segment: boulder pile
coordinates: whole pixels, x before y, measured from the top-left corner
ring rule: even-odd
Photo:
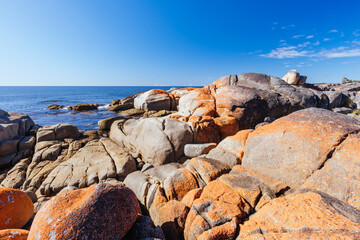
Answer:
[[[348,82],[341,84],[308,84],[305,77],[293,69],[282,79],[264,74],[250,73],[226,76],[203,88],[189,88],[164,90],[152,90],[115,101],[110,105],[113,111],[139,111],[141,115],[116,117],[99,122],[100,129],[108,135],[96,131],[83,133],[72,124],[60,124],[42,127],[36,126],[27,115],[0,111],[0,239],[189,239],[360,239],[360,123],[357,119],[357,97],[360,92],[360,83]]]

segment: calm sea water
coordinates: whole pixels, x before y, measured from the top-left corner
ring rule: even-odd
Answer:
[[[44,126],[62,123],[68,123],[76,125],[80,130],[91,130],[98,129],[97,121],[113,116],[117,116],[117,113],[113,113],[102,107],[95,111],[81,112],[75,112],[64,109],[60,110],[51,110],[45,109],[52,104],[57,104],[67,106],[82,103],[97,103],[101,106],[108,104],[114,99],[119,99],[136,93],[153,89],[159,89],[168,90],[173,87],[180,87],[178,86],[172,86],[162,87],[156,86],[106,87],[45,87],[9,87],[0,87],[0,109],[10,112],[19,112],[28,114],[33,119],[35,123]]]

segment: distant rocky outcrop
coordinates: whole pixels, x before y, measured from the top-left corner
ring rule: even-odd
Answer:
[[[82,111],[97,110],[98,108],[98,104],[96,103],[81,103],[83,104],[78,104],[66,107],[69,109],[67,110]]]

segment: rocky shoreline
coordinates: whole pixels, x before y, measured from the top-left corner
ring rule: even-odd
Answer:
[[[306,84],[306,78],[293,69],[281,79],[264,74],[248,73],[226,76],[203,88],[187,88],[165,91],[156,89],[113,101],[107,106],[110,111],[118,112],[119,116],[98,121],[99,131],[82,132],[69,123],[43,127],[37,126],[27,114],[0,111],[0,239],[249,239],[360,239],[360,151],[360,82],[348,80],[338,84]],[[97,104],[72,106],[74,111],[94,110]]]

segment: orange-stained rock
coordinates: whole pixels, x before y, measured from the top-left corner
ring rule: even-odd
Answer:
[[[356,233],[346,232],[339,230],[337,232],[333,231],[322,231],[316,230],[306,229],[302,231],[289,232],[277,233],[265,233],[263,234],[259,233],[253,234],[247,237],[243,237],[238,239],[239,240],[279,240],[277,239],[286,240],[292,240],[296,239],[309,240],[325,240],[323,239],[332,240],[349,240],[358,239],[360,235]]]
[[[304,188],[309,188],[321,191],[339,199],[360,210],[360,138],[360,134],[350,134],[336,149],[331,158],[327,160],[322,168],[314,173],[303,185]]]
[[[198,188],[196,189],[194,189],[188,192],[181,201],[183,203],[188,207],[191,208],[192,205],[194,200],[198,199],[200,197],[203,190],[204,189]]]
[[[270,200],[276,197],[277,194],[286,189],[287,186],[279,182],[268,177],[266,177],[252,170],[240,165],[236,165],[229,174],[225,174],[218,178],[217,181],[224,183],[233,189],[243,198],[255,209],[259,201]]]
[[[27,240],[29,232],[28,230],[20,229],[6,229],[4,230],[0,230],[0,240]]]
[[[245,144],[249,134],[252,132],[252,128],[247,130],[243,130],[238,132],[234,135],[226,138],[219,143],[217,147],[211,150],[207,155],[208,158],[212,158],[220,161],[225,163],[231,167],[236,166],[234,165],[240,164],[244,154],[245,148]]]
[[[198,186],[197,182],[195,178],[192,174],[191,172],[184,168],[180,169],[178,169],[173,172],[170,177],[166,178],[163,184],[165,192],[167,199],[172,200],[176,200],[181,201],[182,199],[190,190],[198,188]]]
[[[239,131],[239,124],[236,119],[237,118],[224,116],[222,117],[214,118],[214,121],[215,123],[219,128],[221,136],[221,139],[223,139],[229,136],[231,136],[235,134]]]
[[[207,116],[214,117],[215,111],[215,100],[208,89],[206,88],[202,88],[200,89],[196,89],[192,90],[180,97],[178,107],[178,113],[183,116]]]
[[[162,228],[165,235],[166,239],[183,239],[183,233],[186,219],[189,209],[184,203],[174,200],[169,201],[156,206],[155,204],[151,207],[150,212],[150,216],[156,227],[158,224]]]
[[[194,131],[194,142],[197,143],[217,143],[221,140],[219,127],[216,124],[213,118],[208,116],[203,116],[205,117],[194,115],[190,117],[188,122],[192,124],[192,127]]]
[[[250,168],[264,175],[283,182],[293,188],[301,186],[311,174],[322,166],[337,145],[339,145],[349,133],[360,130],[359,122],[352,118],[345,115],[322,109],[311,108],[295,112],[285,117],[280,118],[269,124],[258,128],[249,134],[245,147],[245,151],[242,163],[243,166]]]
[[[206,239],[233,239],[236,235],[238,227],[237,225],[250,211],[250,207],[235,190],[225,184],[216,180],[209,183],[204,189],[200,197],[200,198],[194,200],[191,208],[186,220],[184,234],[185,240]]]
[[[350,239],[358,239],[360,235],[360,211],[359,211],[347,204],[321,192],[301,191],[282,197],[274,199],[250,217],[250,220],[244,222],[240,227],[240,233],[237,239],[242,239],[251,236],[245,239],[256,239],[251,237],[252,235],[259,236],[259,233],[265,233],[265,237],[275,233],[278,238],[282,239],[282,233],[285,233],[284,239],[290,238],[290,233],[298,239],[309,238],[309,232],[316,231],[317,239],[326,239],[325,235],[331,237],[332,233],[350,237]]]
[[[29,235],[29,240],[42,239],[115,239],[122,239],[135,222],[137,217],[140,212],[140,207],[137,199],[134,193],[128,188],[122,185],[103,184],[92,185],[91,187],[61,193],[49,200],[38,212],[34,219]]]
[[[205,186],[210,182],[214,180],[223,174],[227,173],[231,170],[230,167],[222,162],[212,159],[204,158],[200,157],[198,158],[194,158],[190,160],[186,167],[196,178],[199,186],[201,188]]]
[[[33,213],[34,207],[33,203],[29,196],[24,192],[16,189],[6,188],[0,188],[0,229],[22,228],[27,222],[30,218]]]

